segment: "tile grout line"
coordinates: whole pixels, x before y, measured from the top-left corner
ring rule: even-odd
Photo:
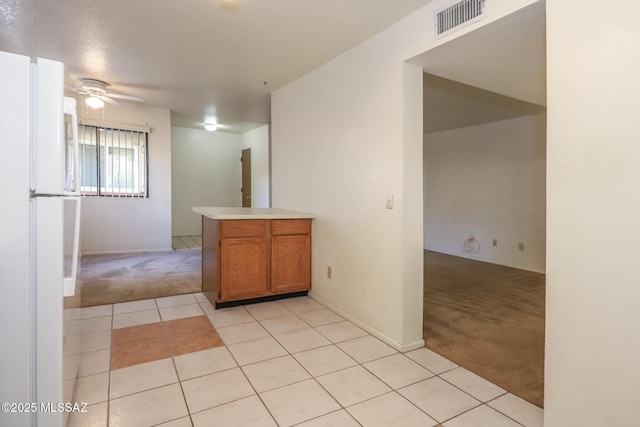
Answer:
[[[107,426],[111,425],[110,424],[110,420],[111,398],[111,379],[112,369],[113,346],[113,329],[115,317],[115,305],[112,306],[111,314],[112,312],[111,321],[110,339],[109,356],[109,372],[108,376],[107,405],[107,412],[106,416]]]
[[[163,324],[163,333],[167,341],[167,345],[169,348],[170,356],[172,365],[176,376],[177,382],[180,388],[182,396],[187,412],[187,416],[192,427],[193,427],[193,421],[191,417],[191,413],[182,384],[178,371],[175,360],[175,356],[173,353],[173,349],[170,345],[165,326]],[[177,420],[182,418],[182,417],[172,420],[164,421],[158,425],[168,422]]]
[[[465,390],[453,383],[440,376],[459,368],[467,369],[463,367],[458,365],[457,367],[444,371],[439,374],[436,374],[437,377],[480,402],[480,404],[461,413],[443,422],[447,422],[472,410],[476,409],[481,406],[486,406],[491,409],[512,420],[518,424],[527,427],[527,426],[511,417],[511,416],[489,405],[489,403],[494,401],[506,395],[511,394],[517,397],[519,397],[508,391],[470,371],[467,371],[479,377],[483,380],[504,390],[504,392],[490,399],[485,402],[474,396]]]
[[[292,353],[285,347],[279,342],[275,335],[274,335],[267,329],[262,324],[260,320],[256,320],[267,332],[271,337],[273,339],[281,345],[287,353],[287,355],[293,359],[310,377],[309,379],[302,380],[268,390],[264,392],[269,392],[275,390],[284,388],[294,384],[297,384],[306,381],[310,379],[314,381],[318,386],[322,388],[325,392],[330,397],[342,408],[336,411],[329,412],[331,413],[336,412],[340,410],[344,410],[348,415],[360,425],[363,425],[355,419],[347,409],[354,406],[379,397],[388,394],[394,393],[407,402],[415,407],[421,412],[424,413],[432,419],[438,422],[437,420],[416,405],[412,402],[403,396],[394,388],[390,385],[385,382],[374,373],[369,370],[360,362],[347,353],[341,348],[337,344],[361,338],[371,336],[386,345],[386,344],[377,338],[368,333],[361,337],[357,337],[341,341],[334,342],[328,337],[307,322],[298,315],[301,313],[291,313],[305,323],[309,325],[310,328],[316,330],[319,334],[327,339],[331,343],[325,346],[317,347],[301,351],[308,351],[317,348],[332,346],[336,347],[337,349],[345,354],[353,360],[357,365],[352,366],[344,368],[334,371],[326,373],[317,377],[313,375],[299,362],[297,360],[294,355],[297,353]],[[389,391],[376,396],[371,397],[355,403],[353,405],[345,406],[336,399],[317,379],[319,377],[332,374],[356,367],[358,366],[365,370],[365,372],[369,373],[382,383],[389,387]],[[256,364],[268,360],[273,360],[280,357],[286,357],[284,356],[278,356],[276,357],[253,363],[251,364]],[[390,356],[388,355],[370,360],[364,363],[367,363],[384,358]],[[312,419],[319,418],[328,414],[329,413],[318,416],[310,419],[301,421],[301,423],[306,422]],[[429,372],[433,374],[432,378],[436,376],[436,374],[423,367],[425,369]],[[403,354],[396,350],[396,354]],[[403,356],[410,360],[412,360],[408,357],[403,355]],[[280,317],[284,317],[289,315],[278,316]],[[255,318],[251,312],[249,313]],[[295,331],[288,331],[290,332],[296,332]],[[252,365],[248,364],[244,366]],[[270,320],[268,319],[262,319],[265,320]]]
[[[164,324],[166,322],[162,319],[161,321],[163,329],[163,334],[170,351],[170,356],[172,359],[172,363],[174,367],[174,370],[176,374],[177,380],[180,384],[181,389],[184,401],[187,407],[187,411],[191,416],[191,412],[189,409],[184,391],[182,387],[182,382],[177,371],[177,368],[175,364],[175,354],[173,353],[173,349],[170,344],[170,340],[168,338],[166,327]],[[237,367],[239,367],[245,378],[261,401],[267,410],[273,418],[273,414],[269,411],[261,397],[249,379],[247,378],[242,366],[238,362],[231,352],[229,352],[236,363]],[[301,366],[309,376],[309,378],[304,380],[305,381],[311,379],[327,392],[330,397],[335,400],[331,394],[320,384],[317,381],[313,375],[309,372],[302,366]],[[299,364],[293,355],[294,354],[290,352],[285,348],[283,347],[287,354],[289,356],[297,363]],[[277,342],[282,346],[277,340],[277,338],[269,331],[265,329],[269,336]],[[295,313],[291,312],[291,313],[306,324],[309,324],[297,315],[300,313]],[[264,326],[260,321],[256,319],[254,315],[249,312],[249,313],[255,320],[259,324],[264,328]],[[275,358],[269,358],[271,359],[266,359],[262,361],[255,362],[251,364],[244,365],[247,366],[269,360],[273,360]],[[347,409],[338,402],[335,402],[343,409]],[[331,343],[326,346],[333,345],[337,347],[336,343]],[[157,305],[157,301],[155,301],[157,310],[159,311],[159,306]],[[354,361],[360,366],[363,366],[358,361]],[[273,390],[284,387],[286,386],[278,387],[271,389]],[[287,385],[295,384],[303,381],[299,381]],[[312,329],[316,329],[310,325],[308,326]],[[110,390],[108,399],[110,403]],[[225,346],[228,352],[228,347],[225,343]],[[268,320],[273,318],[269,318],[267,319],[261,319],[264,320]],[[109,378],[110,378],[111,370],[110,368]],[[155,387],[152,389],[161,388],[159,387]],[[241,400],[242,399],[237,399],[233,401]],[[226,402],[225,404],[233,402]],[[293,332],[292,330],[287,332]],[[138,393],[132,393],[133,395]],[[281,317],[286,317],[284,316],[278,316]],[[285,316],[290,316],[289,314]],[[282,355],[278,357],[283,357]],[[220,404],[216,406],[221,406]],[[112,311],[113,314],[113,308]],[[112,322],[113,324],[113,319]],[[214,329],[215,331],[215,326]],[[110,380],[109,383],[110,385]],[[146,391],[148,390],[143,390]],[[209,409],[211,408],[206,408]]]
[[[312,380],[316,384],[338,405],[340,409],[331,412],[336,412],[340,410],[346,410],[343,405],[339,402],[337,400],[332,394],[328,392],[323,385],[319,383],[315,377],[301,364],[297,360],[289,350],[281,344],[273,334],[267,329],[256,319],[256,320],[265,330],[273,340],[275,340],[285,351],[289,357],[293,359],[295,363],[296,363],[305,371],[309,378],[279,387],[265,391],[265,393],[268,392],[290,386],[294,384],[298,384],[307,381]],[[306,324],[308,324],[295,313],[294,313],[281,303],[278,300],[277,302],[295,316]],[[262,399],[262,397],[258,394],[259,397],[265,407],[271,413],[269,409]],[[295,424],[301,424],[315,418],[312,418],[311,419],[303,420],[299,423]],[[315,417],[318,418],[328,414],[322,414]],[[251,312],[249,313],[255,318]],[[267,360],[272,360],[276,358],[274,358]],[[262,320],[268,320],[267,318]],[[284,356],[278,356],[281,357],[286,357]],[[285,317],[284,315],[280,317]],[[255,363],[260,363],[259,361]],[[276,424],[278,424],[276,420]]]
[[[189,419],[192,426],[193,426],[193,422],[192,415],[220,406],[247,398],[249,396],[237,399],[218,405],[208,408],[206,408],[200,411],[192,412],[189,406],[184,389],[182,385],[183,381],[180,377],[176,364],[175,359],[176,356],[173,352],[173,348],[170,344],[165,326],[163,324],[163,332],[165,333],[165,337],[170,350],[170,354],[178,382],[180,386],[182,394],[187,410]],[[215,372],[213,374],[220,372],[223,372],[240,367],[233,355],[228,349],[227,345],[224,342],[220,336],[220,339],[224,345],[212,348],[224,347],[230,355],[234,360],[236,367],[234,367]],[[192,294],[202,312],[202,316],[206,316],[209,323],[211,323],[209,317],[208,319],[207,314],[204,310],[200,301]],[[211,373],[198,376],[184,380],[185,381],[191,380],[196,378],[200,378],[209,375],[213,375]],[[219,337],[219,335],[213,324],[210,325]],[[247,381],[253,390],[253,386],[247,378]],[[185,318],[194,317],[200,317],[198,316],[189,316]],[[241,368],[240,371],[244,374]],[[178,319],[171,319],[174,320],[180,320]],[[253,391],[257,394],[256,390]],[[192,354],[190,353],[184,353],[187,354]]]
[[[264,401],[261,395],[257,391],[247,376],[242,366],[238,362],[236,358],[230,350],[228,351],[232,356],[238,365],[243,375],[254,391],[256,395],[264,407],[277,425],[280,426],[278,422],[272,412]],[[252,312],[244,308],[267,333],[273,339],[285,350],[289,356],[291,356],[286,348],[284,348],[270,332],[270,331],[265,328],[255,316]],[[307,372],[310,376],[312,380],[314,378]],[[267,359],[267,360],[272,360],[276,358]],[[282,305],[278,300],[277,302],[282,306]],[[271,389],[274,390],[282,387]],[[284,308],[291,312],[288,308]],[[284,357],[283,355],[278,357]],[[303,382],[299,381],[295,383]],[[280,317],[285,317],[284,315]],[[270,389],[266,391],[271,391]],[[305,420],[301,422],[308,421]]]
[[[405,354],[394,349],[396,352],[390,355],[383,356],[369,360],[363,363],[355,359],[338,346],[338,344],[369,336],[374,338],[384,344],[387,345],[387,344],[367,332],[367,335],[362,336],[335,342],[311,325],[298,315],[302,313],[291,313],[304,322],[331,342],[327,346],[333,345],[348,356],[357,363],[357,365],[349,367],[344,368],[321,375],[317,377],[313,376],[303,365],[298,362],[294,355],[297,353],[292,353],[278,341],[277,337],[262,325],[261,321],[256,320],[270,335],[270,336],[284,348],[288,355],[293,358],[296,363],[301,366],[310,377],[312,379],[335,401],[344,410],[355,420],[347,408],[352,407],[382,396],[393,393],[397,394],[401,398],[406,401],[420,411],[425,414],[438,423],[438,425],[446,421],[440,421],[438,420],[401,394],[400,395],[399,390],[429,379],[439,377],[439,375],[450,371],[457,368],[457,367],[444,371],[439,374],[433,372],[407,356]],[[386,392],[355,403],[353,405],[345,406],[340,403],[336,399],[317,379],[319,377],[332,374],[356,367],[356,366],[360,367],[390,389],[390,390]],[[404,357],[420,366],[428,372],[434,375],[431,377],[408,384],[398,388],[395,388],[380,378],[373,372],[368,369],[364,364],[383,359],[390,356],[396,355],[397,354],[401,355]],[[479,404],[468,410],[463,412],[464,413],[483,405],[484,403],[478,399],[463,390],[461,390],[479,402]],[[274,390],[302,382],[307,380],[303,380],[272,389],[267,391]],[[265,360],[272,360],[279,357],[285,357],[283,356],[278,356],[278,357]],[[462,414],[462,413],[447,420],[448,421]],[[320,348],[323,346],[310,349],[304,351],[312,350],[316,348]],[[253,363],[255,364],[260,363],[263,361],[261,361]],[[327,414],[316,417],[318,418]],[[278,316],[282,318],[286,316]],[[266,321],[270,319],[262,319]],[[356,419],[356,422],[360,423]],[[295,331],[288,331],[293,332]]]
[[[331,399],[332,399],[337,403],[340,409],[331,412],[334,412],[345,409],[315,378],[310,372],[296,360],[292,353],[283,346],[271,332],[262,325],[261,321],[257,319],[253,313],[245,308],[249,315],[255,319],[254,321],[260,325],[274,341],[283,348],[287,355],[273,357],[266,359],[243,365],[239,364],[237,359],[230,350],[228,350],[243,375],[254,391],[264,407],[277,425],[280,425],[271,411],[264,401],[260,393],[256,389],[247,376],[242,366],[248,366],[283,357],[290,357],[310,376],[308,378],[288,384],[263,391],[262,393],[266,393],[296,384],[311,380],[325,391]],[[267,320],[294,315],[304,322],[304,320],[302,319],[278,301],[277,302],[291,313],[286,315],[263,319],[261,320]],[[294,425],[297,425],[328,414],[322,414],[313,418],[301,421]],[[255,341],[259,339],[263,339],[268,337],[263,337],[234,344],[240,344],[246,342]],[[224,346],[228,348],[227,344]]]
[[[480,402],[479,405],[473,407],[445,421],[440,421],[440,423],[447,422],[483,405],[488,407],[510,419],[520,425],[524,425],[498,410],[487,404],[507,394],[508,390],[486,402],[484,402],[452,383],[440,376],[460,367],[458,366],[444,371],[437,374],[431,371],[424,366],[412,359],[408,357],[405,353],[396,351],[396,353],[379,357],[362,363],[354,359],[346,353],[345,354],[354,360],[357,365],[353,366],[359,366],[365,369],[365,371],[390,388],[390,391],[353,404],[346,407],[336,400],[331,393],[328,392],[307,369],[296,359],[294,355],[319,348],[334,346],[339,350],[345,352],[337,344],[373,335],[368,333],[362,337],[357,337],[345,340],[334,342],[315,328],[318,326],[324,326],[325,324],[314,326],[299,316],[308,312],[304,312],[295,313],[283,304],[279,302],[279,304],[289,311],[291,314],[258,320],[253,313],[245,309],[258,325],[266,331],[267,336],[271,338],[283,348],[286,354],[246,364],[242,367],[236,358],[230,350],[228,345],[222,340],[223,346],[231,356],[235,363],[242,373],[245,379],[249,384],[254,392],[273,420],[275,421],[275,418],[249,379],[244,371],[243,367],[253,365],[282,357],[289,356],[305,371],[309,378],[264,391],[263,393],[268,392],[306,381],[312,380],[324,390],[338,405],[340,409],[299,422],[303,423],[344,409],[352,419],[353,418],[346,408],[348,408],[390,393],[395,393],[415,407],[419,410],[437,421],[426,412],[413,403],[397,391],[428,379],[437,377]],[[310,329],[315,331],[328,340],[328,344],[303,350],[293,353],[281,344],[276,335],[282,335],[293,332],[305,330],[306,328],[292,330],[275,335],[263,326],[261,322],[265,320],[275,319],[292,315],[308,325]],[[402,355],[431,373],[434,376],[405,385],[396,389],[392,385],[388,384],[367,368],[364,364],[392,356],[398,354]],[[182,381],[178,372],[173,351],[168,338],[165,322],[161,317],[160,323],[163,323],[163,333],[169,350],[177,380],[180,385],[184,402],[187,408],[188,415],[192,426],[194,421],[190,418],[193,414],[198,413],[244,399],[251,396],[247,396],[207,408],[192,414],[189,408],[182,385]],[[110,354],[109,384],[107,408],[107,423],[109,420],[109,412],[111,400],[110,396],[112,351],[113,347],[111,345]],[[208,315],[214,313],[208,313],[204,310],[200,301],[192,294],[194,298],[216,332],[218,331],[213,324],[212,319]],[[115,307],[112,304],[112,318],[111,323],[112,327],[111,334],[111,343],[113,339],[113,327]],[[347,367],[318,376],[319,377],[348,369],[352,367]],[[254,341],[266,337],[264,337],[235,343],[237,344]],[[189,378],[189,380],[202,377],[211,374],[204,374],[197,377]],[[158,313],[160,313],[156,298],[154,299]],[[220,372],[235,369],[235,367],[219,371]],[[336,321],[327,323],[328,324],[337,323],[342,321]],[[326,308],[308,311],[318,311]],[[195,316],[186,316],[190,318]],[[240,324],[248,323],[252,322],[245,322]],[[235,326],[236,324],[227,326]],[[360,423],[356,420],[359,425]]]
[[[334,346],[340,351],[341,351],[357,363],[357,365],[345,368],[335,371],[321,375],[318,377],[329,375],[359,366],[366,372],[370,374],[379,381],[383,384],[387,386],[390,390],[377,396],[373,396],[367,399],[354,403],[353,405],[345,406],[338,402],[328,390],[309,372],[308,373],[320,386],[326,392],[334,399],[347,414],[359,424],[363,425],[346,409],[388,394],[395,393],[403,399],[409,403],[415,406],[419,410],[424,413],[431,418],[435,420],[436,419],[432,417],[420,408],[419,408],[410,401],[400,394],[395,388],[388,384],[364,366],[364,364],[354,358],[341,348],[337,345],[340,343],[355,340],[363,337],[357,337],[350,339],[342,341],[334,342],[320,331],[319,331],[313,327],[311,327],[332,343],[330,344]],[[366,363],[382,359],[389,356],[389,355],[367,361]],[[383,342],[367,332],[367,335],[364,335],[364,337],[371,336],[381,342]],[[295,356],[292,354],[290,354],[294,359],[295,361]],[[403,354],[396,351],[395,355],[396,354]],[[306,369],[303,365],[303,369],[307,370]],[[428,372],[432,373],[432,372],[427,370]],[[278,339],[274,337],[274,339]]]
[[[175,362],[173,351],[164,322],[165,323],[160,314],[160,308],[157,303],[157,298],[153,298],[156,308],[161,320],[158,322],[147,323],[147,324],[160,323],[162,327],[163,335],[165,342],[169,351],[169,356],[175,372],[177,382],[180,387],[185,406],[187,410],[187,415],[192,426],[194,425],[191,419],[191,415],[180,379]],[[156,390],[176,383],[170,383],[138,391],[124,396],[120,396],[119,398],[123,398],[132,396],[152,390]],[[184,417],[180,417],[174,419],[162,421],[159,425],[169,422],[177,420]],[[140,365],[142,364],[137,364],[124,367],[126,368]],[[143,363],[153,363],[163,359],[159,359],[154,361]],[[134,326],[141,326],[146,324],[140,325],[131,325]],[[111,400],[110,395],[109,397],[109,403]],[[111,375],[111,368],[110,373]]]
[[[268,407],[249,379],[236,358],[225,343],[224,346],[236,364],[236,366],[242,374],[243,376],[254,392],[256,397],[258,398],[276,425],[279,426],[279,425],[275,417],[269,409]],[[246,398],[246,397],[234,400],[234,402]],[[225,404],[231,403],[230,401]],[[223,405],[213,406],[216,407]],[[212,409],[208,408],[204,410]],[[212,325],[214,328],[216,327]],[[229,369],[235,369],[231,368]]]
[[[351,415],[344,407],[341,407],[341,408],[334,411],[329,412],[325,414],[319,415],[317,416],[293,425],[292,427],[298,426],[304,423],[306,423],[323,417],[332,414],[337,413],[341,411],[345,411],[351,419],[353,419],[358,425],[362,427],[362,424],[352,416]]]

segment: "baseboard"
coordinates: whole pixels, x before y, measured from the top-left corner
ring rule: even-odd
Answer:
[[[471,256],[465,253],[455,253],[435,248],[428,247],[424,247],[424,250],[440,253],[466,259],[507,267],[526,271],[530,271],[535,273],[546,274],[546,271],[533,268],[524,267],[519,265],[515,265],[502,262],[499,262],[495,260],[492,261]]]
[[[150,249],[128,250],[102,251],[90,252],[82,252],[80,256],[89,255],[103,255],[126,254],[144,253],[163,252],[172,252],[174,248],[160,249]]]
[[[375,329],[365,324],[327,301],[319,297],[311,290],[308,295],[310,297],[325,306],[369,333],[392,347],[398,351],[402,352],[406,352],[420,348],[425,347],[425,343],[424,338],[409,344],[401,344]]]

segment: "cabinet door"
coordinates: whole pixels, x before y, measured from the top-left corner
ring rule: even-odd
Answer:
[[[221,257],[221,295],[220,300],[232,300],[264,296],[267,292],[267,237],[252,237],[250,238],[236,238],[222,239],[220,251]]]
[[[305,234],[303,235],[277,236],[272,236],[271,253],[271,292],[276,293],[291,292],[310,289],[310,266],[311,262],[310,235]]]

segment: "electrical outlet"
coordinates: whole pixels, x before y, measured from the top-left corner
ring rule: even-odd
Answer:
[[[497,239],[493,239],[492,241],[492,245],[495,247],[497,247],[498,243]]]
[[[524,243],[519,243],[518,246],[518,250],[520,251],[524,251]]]
[[[332,268],[333,267],[329,266],[327,268],[327,277],[330,279],[332,279]]]

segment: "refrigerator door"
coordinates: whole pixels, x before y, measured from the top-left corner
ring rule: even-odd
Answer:
[[[35,364],[36,394],[34,402],[41,404],[64,402],[63,397],[63,269],[62,261],[63,247],[63,197],[37,197],[31,201],[32,215],[33,259],[35,263],[34,269],[35,305]],[[41,412],[37,412],[37,426],[62,426],[64,414],[57,412]]]
[[[38,194],[49,195],[62,195],[65,181],[65,147],[66,141],[64,123],[64,65],[59,62],[38,58],[36,63],[32,67],[32,174],[31,188]]]
[[[0,402],[32,402],[35,398],[32,370],[31,319],[32,301],[30,297],[30,254],[29,235],[30,231],[29,172],[29,138],[30,126],[29,115],[30,65],[29,58],[0,51],[0,69],[3,77],[0,81],[0,123],[0,179],[4,185],[2,192],[2,207],[0,214],[0,297],[4,307],[0,311],[0,335],[4,342],[0,354],[0,377],[2,381],[0,388]],[[21,427],[31,425],[31,413],[0,412],[0,425]]]
[[[34,193],[31,204],[32,285],[35,302],[34,318],[35,338],[33,343],[35,351],[35,402],[42,404],[63,402],[63,247],[64,213],[63,196],[66,144],[64,128],[64,65],[59,62],[38,58],[31,71],[31,188]],[[63,422],[62,413],[38,411],[37,416],[37,426],[61,426]]]

